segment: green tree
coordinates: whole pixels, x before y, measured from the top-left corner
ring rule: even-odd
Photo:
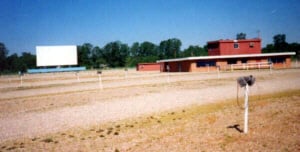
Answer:
[[[24,69],[23,67],[20,69],[18,69],[24,72],[28,70],[26,69],[35,68],[36,66],[36,56],[31,54],[32,53],[27,52],[23,52],[21,57],[20,58],[20,59],[24,66]]]
[[[208,54],[208,52],[204,49],[206,48],[203,48],[197,45],[193,46],[194,45],[190,45],[187,49],[183,50],[182,55],[182,57],[198,56],[207,56]]]
[[[105,47],[103,49],[103,57],[106,61],[109,66],[112,67],[121,67],[125,66],[126,62],[126,58],[128,57],[129,53],[129,48],[127,44],[123,44],[119,41],[114,41],[116,42],[111,42],[105,45]]]
[[[133,43],[133,44],[130,49],[130,53],[129,56],[134,57],[138,56],[138,54],[140,51],[140,44],[137,42]]]
[[[246,38],[246,33],[241,33],[243,32],[239,33],[236,35],[236,39],[239,40],[247,39]]]
[[[8,65],[7,70],[13,72],[17,72],[18,70],[19,58],[17,54],[15,53],[7,57],[7,61]]]
[[[274,46],[273,44],[267,44],[266,47],[265,46],[262,50],[263,53],[270,53],[275,51]]]
[[[104,65],[106,65],[106,62],[104,58],[103,57],[103,49],[101,49],[101,48],[97,46],[93,48],[92,51],[92,58],[91,56],[92,60],[92,67],[95,68],[99,68]]]
[[[79,46],[77,46],[78,56],[78,64],[81,66],[87,66],[85,67],[90,68],[92,64],[92,58],[91,60],[92,55],[91,52],[92,54],[93,45],[89,43],[84,43],[83,45]]]
[[[278,52],[287,51],[288,47],[288,43],[286,41],[286,35],[284,34],[278,34],[274,36],[273,39],[274,45],[274,49]]]
[[[149,56],[157,56],[157,51],[158,53],[157,48],[157,46],[153,43],[147,41],[143,42],[140,46],[140,47],[139,51],[138,56],[144,56],[142,57]]]
[[[181,50],[180,49],[182,44],[180,40],[176,38],[172,38],[172,39],[165,40],[160,42],[159,49],[159,58],[175,58],[179,56]]]
[[[6,69],[7,65],[6,59],[7,57],[8,51],[4,43],[0,42],[0,73],[4,71]]]

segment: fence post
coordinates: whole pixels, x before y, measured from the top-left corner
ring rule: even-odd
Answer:
[[[244,120],[244,133],[247,134],[248,132],[248,90],[249,92],[248,84],[246,84],[245,91],[245,102],[244,109],[245,107]]]

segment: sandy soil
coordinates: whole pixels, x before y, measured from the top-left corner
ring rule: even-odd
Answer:
[[[258,79],[256,85],[251,88],[251,95],[260,95],[268,93],[275,93],[290,90],[300,89],[300,70],[294,69],[292,70],[285,70],[273,71],[272,74],[268,71],[244,71],[229,73],[221,73],[219,80],[217,73],[176,73],[168,75],[164,73],[140,73],[130,72],[125,75],[123,71],[115,71],[103,76],[103,91],[99,87],[97,74],[88,73],[77,82],[69,79],[67,75],[64,77],[60,76],[54,77],[47,75],[42,75],[43,79],[40,79],[36,74],[31,80],[29,75],[26,81],[31,82],[21,87],[17,87],[10,84],[1,88],[0,97],[0,142],[8,140],[28,137],[31,138],[42,135],[70,129],[76,127],[88,128],[92,125],[121,120],[178,108],[215,102],[221,100],[236,98],[236,77],[252,74]],[[14,83],[13,81],[7,82],[8,77],[3,77],[0,82],[3,83]],[[51,84],[42,80],[46,81],[51,80]],[[14,85],[18,84],[17,79]]]

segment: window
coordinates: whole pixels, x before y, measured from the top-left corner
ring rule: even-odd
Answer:
[[[239,48],[239,44],[238,43],[234,43],[234,48]]]
[[[254,47],[254,43],[252,42],[250,42],[249,45],[250,48],[253,48]]]
[[[215,49],[219,48],[219,43],[209,43],[207,47],[209,49],[207,50]]]
[[[227,62],[227,64],[237,64],[237,59],[229,59]]]
[[[214,61],[197,61],[197,67],[201,67],[212,66],[216,66],[216,62]]]
[[[270,59],[272,63],[284,63],[285,62],[285,58],[283,57],[277,57],[269,59],[269,63],[270,61]]]
[[[247,63],[247,59],[241,59],[242,64],[243,63]]]

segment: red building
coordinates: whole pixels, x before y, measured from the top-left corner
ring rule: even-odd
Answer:
[[[230,55],[249,54],[257,54],[261,53],[261,39],[246,39],[244,40],[223,40],[213,41],[207,42],[208,51],[208,55],[210,56],[219,55]]]
[[[203,56],[182,58],[161,60],[156,62],[161,64],[161,72],[166,72],[168,68],[170,72],[206,72],[218,70],[252,69],[275,68],[287,68],[291,66],[291,56],[297,54],[294,52],[270,53],[261,53],[261,39],[249,39],[245,40],[225,40],[211,41],[207,43],[209,56]]]
[[[160,71],[160,69],[161,65],[158,63],[139,63],[138,65],[137,63],[136,70],[139,71]]]

